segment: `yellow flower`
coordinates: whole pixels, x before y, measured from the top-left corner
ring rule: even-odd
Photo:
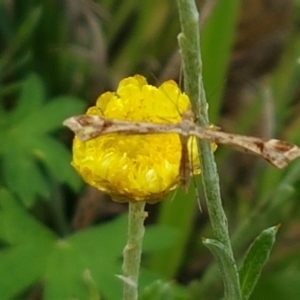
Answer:
[[[72,164],[87,183],[111,195],[113,199],[120,202],[129,201],[145,201],[153,203],[158,201],[179,185],[179,166],[181,155],[181,146],[178,134],[170,133],[163,134],[129,135],[115,133],[101,136],[91,140],[84,142],[75,137],[73,145],[73,159]],[[167,81],[158,88],[148,84],[145,78],[139,75],[123,79],[120,83],[116,92],[106,92],[99,97],[95,106],[88,109],[86,115],[97,115],[107,118],[132,121],[163,123],[177,123],[181,121],[183,112],[190,108],[190,100],[178,87],[174,81]],[[200,173],[197,145],[194,138],[190,138],[189,147],[192,152],[194,173]]]

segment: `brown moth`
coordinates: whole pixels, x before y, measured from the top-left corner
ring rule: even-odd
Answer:
[[[111,133],[128,134],[148,134],[171,133],[176,133],[180,135],[182,147],[182,155],[179,170],[180,183],[186,191],[192,173],[189,159],[187,143],[190,136],[194,136],[200,139],[206,140],[213,143],[231,146],[245,152],[260,156],[279,169],[286,167],[292,161],[300,156],[300,149],[295,145],[276,139],[271,139],[267,140],[256,137],[246,136],[228,133],[217,130],[213,128],[207,128],[196,125],[193,120],[193,112],[189,110],[183,114],[181,123],[166,123],[168,124],[127,121],[113,119],[108,119],[93,115],[80,115],[71,117],[65,120],[63,124],[71,129],[77,136],[80,140],[85,141],[95,138],[102,135]]]

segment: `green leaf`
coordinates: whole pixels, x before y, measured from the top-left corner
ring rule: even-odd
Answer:
[[[83,277],[88,269],[98,289],[102,291],[107,299],[119,299],[121,294],[122,284],[114,275],[121,272],[119,258],[125,243],[126,232],[124,232],[126,218],[120,218],[112,222],[83,231],[64,239],[59,239],[49,230],[31,216],[19,205],[7,191],[0,189],[0,240],[9,246],[0,252],[0,294],[3,299],[14,299],[18,294],[39,281],[44,280],[44,299],[70,299],[74,297],[81,299],[89,299],[89,289]]]
[[[33,73],[29,75],[24,81],[22,85],[20,96],[17,103],[15,108],[8,116],[10,126],[13,126],[18,123],[26,116],[32,112],[40,108],[45,100],[45,90],[44,85],[42,81],[38,75]]]
[[[88,269],[96,284],[103,294],[105,299],[119,299],[121,295],[122,283],[117,279],[115,275],[121,272],[120,264],[118,260],[121,256],[122,251],[125,244],[126,231],[125,233],[126,223],[125,218],[104,225],[95,227],[78,233],[65,240],[65,243],[59,248],[57,248],[47,270],[48,285],[45,290],[46,295],[45,299],[68,299],[74,294],[80,299],[87,299],[87,287],[83,285],[78,285],[78,281],[83,281],[84,274]]]
[[[44,295],[43,299],[47,300],[56,299],[72,299],[73,296],[77,299],[88,299],[88,291],[83,282],[83,277],[85,270],[89,269],[86,261],[82,258],[85,252],[81,252],[77,247],[65,240],[62,240],[57,242],[52,253],[49,257],[45,271],[45,275],[47,279],[47,283],[44,288]],[[97,267],[102,268],[102,265],[97,262],[96,259]],[[99,254],[102,252],[97,249]]]
[[[34,161],[33,157],[21,149],[18,144],[11,143],[10,149],[3,154],[2,161],[2,165],[3,179],[7,187],[15,193],[21,200],[26,206],[30,207],[34,202],[37,196],[48,197],[49,195],[49,187],[45,177],[42,172],[38,164]]]
[[[179,237],[179,230],[178,230],[173,227],[165,225],[152,225],[151,227],[147,228],[147,229],[143,244],[143,250],[147,252],[155,252],[157,253],[162,251],[170,250],[171,247],[175,244]],[[165,238],[159,238],[163,236]]]
[[[235,262],[231,255],[228,253],[227,249],[223,244],[216,240],[210,239],[203,239],[203,243],[212,253],[215,257],[218,262],[218,266],[219,266],[224,285],[224,289],[225,299],[241,299],[239,287],[239,282],[238,273]]]
[[[267,229],[263,231],[254,241],[250,246],[248,250],[242,266],[239,273],[240,275],[240,281],[243,299],[249,299],[250,296],[260,276],[263,267],[268,259],[276,238],[276,234],[278,230],[279,226],[275,226]]]
[[[87,271],[93,283],[93,295],[98,290],[105,299],[120,299],[122,292],[122,283],[114,274],[121,274],[121,255],[125,244],[127,221],[126,215],[111,222],[84,230],[64,238],[59,238],[41,223],[36,220],[19,204],[13,198],[6,190],[0,190],[0,241],[8,246],[0,252],[0,294],[3,299],[13,299],[29,287],[43,280],[44,292],[43,299],[47,300],[60,299],[90,299],[91,293],[91,286],[86,280]],[[157,227],[148,227],[150,234],[144,250],[144,254],[156,249],[151,243],[155,240],[160,241],[162,231]],[[171,231],[162,227],[163,232],[172,235]],[[166,241],[159,242],[161,248],[166,246]],[[150,284],[146,281],[142,273],[141,282]]]
[[[59,181],[67,184],[75,191],[79,189],[82,185],[82,181],[73,168],[70,163],[71,161],[71,153],[67,150],[65,146],[58,142],[54,138],[43,136],[38,139],[32,139],[32,150],[37,159],[39,159],[46,167],[51,175]]]
[[[0,252],[0,279],[1,283],[0,288],[1,299],[16,299],[15,296],[22,292],[40,279],[46,264],[46,255],[49,251],[49,246],[52,245],[48,243],[44,244],[39,243],[35,245],[33,243],[25,244],[7,249]]]
[[[0,126],[0,140],[5,141],[0,148],[2,162],[2,171],[5,184],[19,196],[22,201],[26,206],[30,206],[34,203],[36,196],[49,197],[50,186],[47,179],[47,175],[42,170],[39,161],[43,162],[46,165],[48,172],[61,182],[65,182],[75,190],[78,190],[81,184],[81,180],[70,166],[71,157],[69,152],[58,142],[46,135],[50,131],[62,127],[63,120],[73,114],[82,112],[85,104],[77,98],[64,96],[54,98],[53,102],[43,105],[45,98],[45,93],[42,81],[37,75],[31,74],[24,82],[19,101],[13,111],[8,114],[7,122],[6,126]]]
[[[74,97],[68,96],[62,96],[53,99],[47,104],[37,110],[33,111],[18,125],[23,132],[29,133],[33,135],[40,135],[52,131],[61,127],[63,120],[73,114],[78,114],[83,112],[85,104],[79,99]]]
[[[157,280],[157,275],[155,279],[154,279],[150,282],[142,289],[141,290],[139,298],[141,300],[184,300],[191,299],[189,295],[189,291],[188,290],[185,286],[181,286],[173,281],[169,281]]]
[[[8,191],[1,189],[0,192],[0,239],[2,242],[13,246],[4,248],[0,253],[0,294],[2,299],[15,299],[15,296],[19,294],[41,278],[45,265],[47,256],[51,249],[51,245],[55,240],[55,235],[38,222],[29,216],[25,210],[17,203]]]
[[[14,245],[18,245],[31,242],[34,244],[44,243],[46,239],[47,240],[53,240],[55,236],[54,234],[40,223],[30,216],[28,214],[24,209],[14,198],[11,193],[4,189],[0,189],[0,240],[8,244]]]

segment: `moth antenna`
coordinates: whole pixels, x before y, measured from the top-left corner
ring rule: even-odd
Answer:
[[[172,198],[171,196],[170,202],[173,202],[178,193],[178,188],[176,188],[173,193]]]
[[[193,173],[194,173],[194,169],[193,164],[194,159],[193,155],[193,151],[191,151],[190,156],[191,172],[192,180],[195,192],[196,197],[199,210],[201,213],[203,212],[202,209],[200,198],[199,188],[198,187],[196,179]],[[195,141],[195,139],[192,139],[191,144],[191,149],[193,149],[193,144]],[[198,154],[199,154],[199,150],[198,150]],[[198,146],[197,146],[197,150],[198,148]],[[196,144],[197,145],[197,142]]]
[[[202,213],[203,212],[201,204],[200,193],[199,194],[198,184],[197,186],[196,181],[194,177],[193,176],[193,181],[195,185],[195,192],[197,200],[198,207],[200,212]]]

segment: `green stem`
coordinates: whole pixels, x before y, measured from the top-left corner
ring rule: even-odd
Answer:
[[[138,281],[141,258],[142,249],[142,245],[145,228],[144,227],[144,221],[147,216],[146,212],[144,210],[145,206],[145,202],[129,202],[128,230],[128,234],[127,243],[123,251],[123,280],[124,284],[123,291],[123,300],[138,300]]]
[[[185,90],[192,103],[193,109],[199,119],[199,125],[205,127],[209,126],[208,111],[208,105],[206,98],[203,82],[202,73],[202,63],[200,47],[200,38],[198,20],[199,22],[199,15],[194,0],[177,0],[182,32],[178,38],[182,59],[184,80]],[[209,215],[214,234],[217,240],[223,244],[227,253],[234,264],[229,264],[225,267],[231,269],[227,272],[234,275],[234,282],[231,282],[234,288],[232,290],[234,294],[225,294],[225,299],[241,299],[238,273],[236,264],[234,258],[229,236],[227,218],[223,209],[221,200],[219,184],[219,178],[210,143],[205,141],[199,141],[199,145],[202,168],[202,179],[207,205]]]

